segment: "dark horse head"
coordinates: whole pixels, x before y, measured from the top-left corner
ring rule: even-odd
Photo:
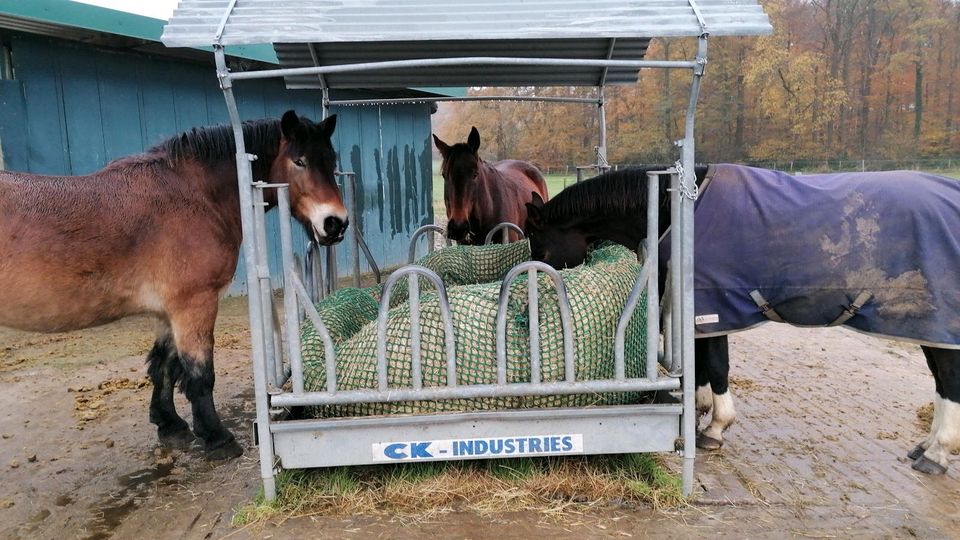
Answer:
[[[613,171],[575,184],[565,189],[545,204],[537,195],[527,206],[527,218],[524,228],[525,235],[530,239],[532,259],[544,262],[558,269],[577,266],[583,262],[591,245],[600,240],[614,241],[634,250],[645,240],[647,223],[647,171],[664,171],[664,165]],[[660,174],[658,199],[659,211],[659,230],[662,235],[669,225],[669,196],[670,174]],[[696,174],[698,183],[705,177],[707,167],[696,167]]]
[[[476,127],[472,127],[467,142],[449,145],[433,134],[434,141],[443,159],[441,173],[444,179],[444,202],[448,219],[447,236],[451,239],[461,243],[471,243],[478,231],[471,230],[471,207],[478,198],[478,191],[480,184],[478,177],[481,172],[482,161],[478,152],[480,145],[480,136]]]
[[[335,177],[336,154],[330,140],[336,125],[336,114],[316,123],[304,117],[299,117],[291,110],[284,114],[280,123],[282,136],[279,144],[278,155],[270,167],[270,180],[289,184],[290,204],[292,213],[314,237],[320,245],[330,245],[341,241],[349,224],[347,213]]]

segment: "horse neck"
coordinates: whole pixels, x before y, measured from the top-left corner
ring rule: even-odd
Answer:
[[[589,241],[607,240],[615,242],[634,250],[647,238],[647,203],[638,200],[636,205],[629,208],[606,211],[601,210],[589,215],[577,219],[569,226],[585,235]],[[661,181],[658,204],[658,238],[666,232],[670,225],[670,211],[669,186]]]
[[[505,180],[499,171],[488,162],[479,160],[479,170],[483,171],[483,175],[478,175],[478,181],[473,194],[471,213],[479,218],[481,222],[492,226],[497,224],[505,212],[504,201]]]

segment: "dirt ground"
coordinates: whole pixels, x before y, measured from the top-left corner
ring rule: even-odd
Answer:
[[[454,512],[426,522],[402,522],[388,517],[302,516],[260,529],[236,529],[229,524],[235,508],[253,498],[259,486],[257,454],[250,437],[254,413],[244,301],[225,299],[218,322],[216,399],[223,418],[248,449],[242,458],[219,464],[206,463],[198,447],[183,451],[160,450],[146,415],[151,389],[145,381],[144,357],[152,342],[153,322],[135,318],[92,330],[52,336],[0,331],[0,538],[257,538],[280,537],[331,538],[435,538],[508,539],[547,535],[558,538],[689,537],[774,538],[960,538],[960,458],[956,458],[948,475],[934,479],[913,472],[904,456],[923,435],[916,410],[932,400],[933,383],[918,347],[870,338],[844,329],[808,330],[771,324],[731,337],[732,376],[739,414],[722,451],[697,456],[697,497],[691,505],[666,512],[613,506],[569,513],[561,518],[531,514],[480,515]],[[188,411],[185,401],[178,395],[180,412]]]

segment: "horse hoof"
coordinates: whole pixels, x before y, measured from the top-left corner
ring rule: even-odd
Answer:
[[[919,444],[907,454],[907,458],[914,461],[918,459],[924,455],[925,449]]]
[[[227,442],[215,448],[206,448],[205,456],[208,461],[219,461],[232,459],[238,457],[243,454],[243,449],[233,438]]]
[[[188,426],[181,429],[171,430],[158,429],[158,437],[161,445],[170,448],[188,448],[196,438]]]
[[[913,469],[929,475],[942,475],[946,473],[947,469],[946,467],[922,455],[912,465]]]
[[[703,434],[702,433],[697,436],[696,445],[697,449],[710,450],[719,450],[723,445],[723,441]]]

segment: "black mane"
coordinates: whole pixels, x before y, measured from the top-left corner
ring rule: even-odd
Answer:
[[[548,222],[561,222],[596,216],[618,217],[639,214],[645,216],[647,205],[647,171],[667,170],[668,166],[634,167],[611,171],[567,187],[545,204],[542,210],[543,219]],[[661,174],[659,185],[659,199],[661,206],[668,201],[669,176]],[[696,167],[697,183],[701,182],[706,173],[706,167]]]
[[[148,150],[148,154],[161,155],[172,165],[190,160],[194,160],[205,166],[212,167],[227,161],[234,164],[236,157],[236,150],[234,133],[231,125],[218,125],[206,127],[197,127],[170,138]],[[255,178],[262,177],[276,157],[281,136],[280,121],[275,118],[243,122],[242,128],[246,152],[257,155],[258,159],[253,162]]]

